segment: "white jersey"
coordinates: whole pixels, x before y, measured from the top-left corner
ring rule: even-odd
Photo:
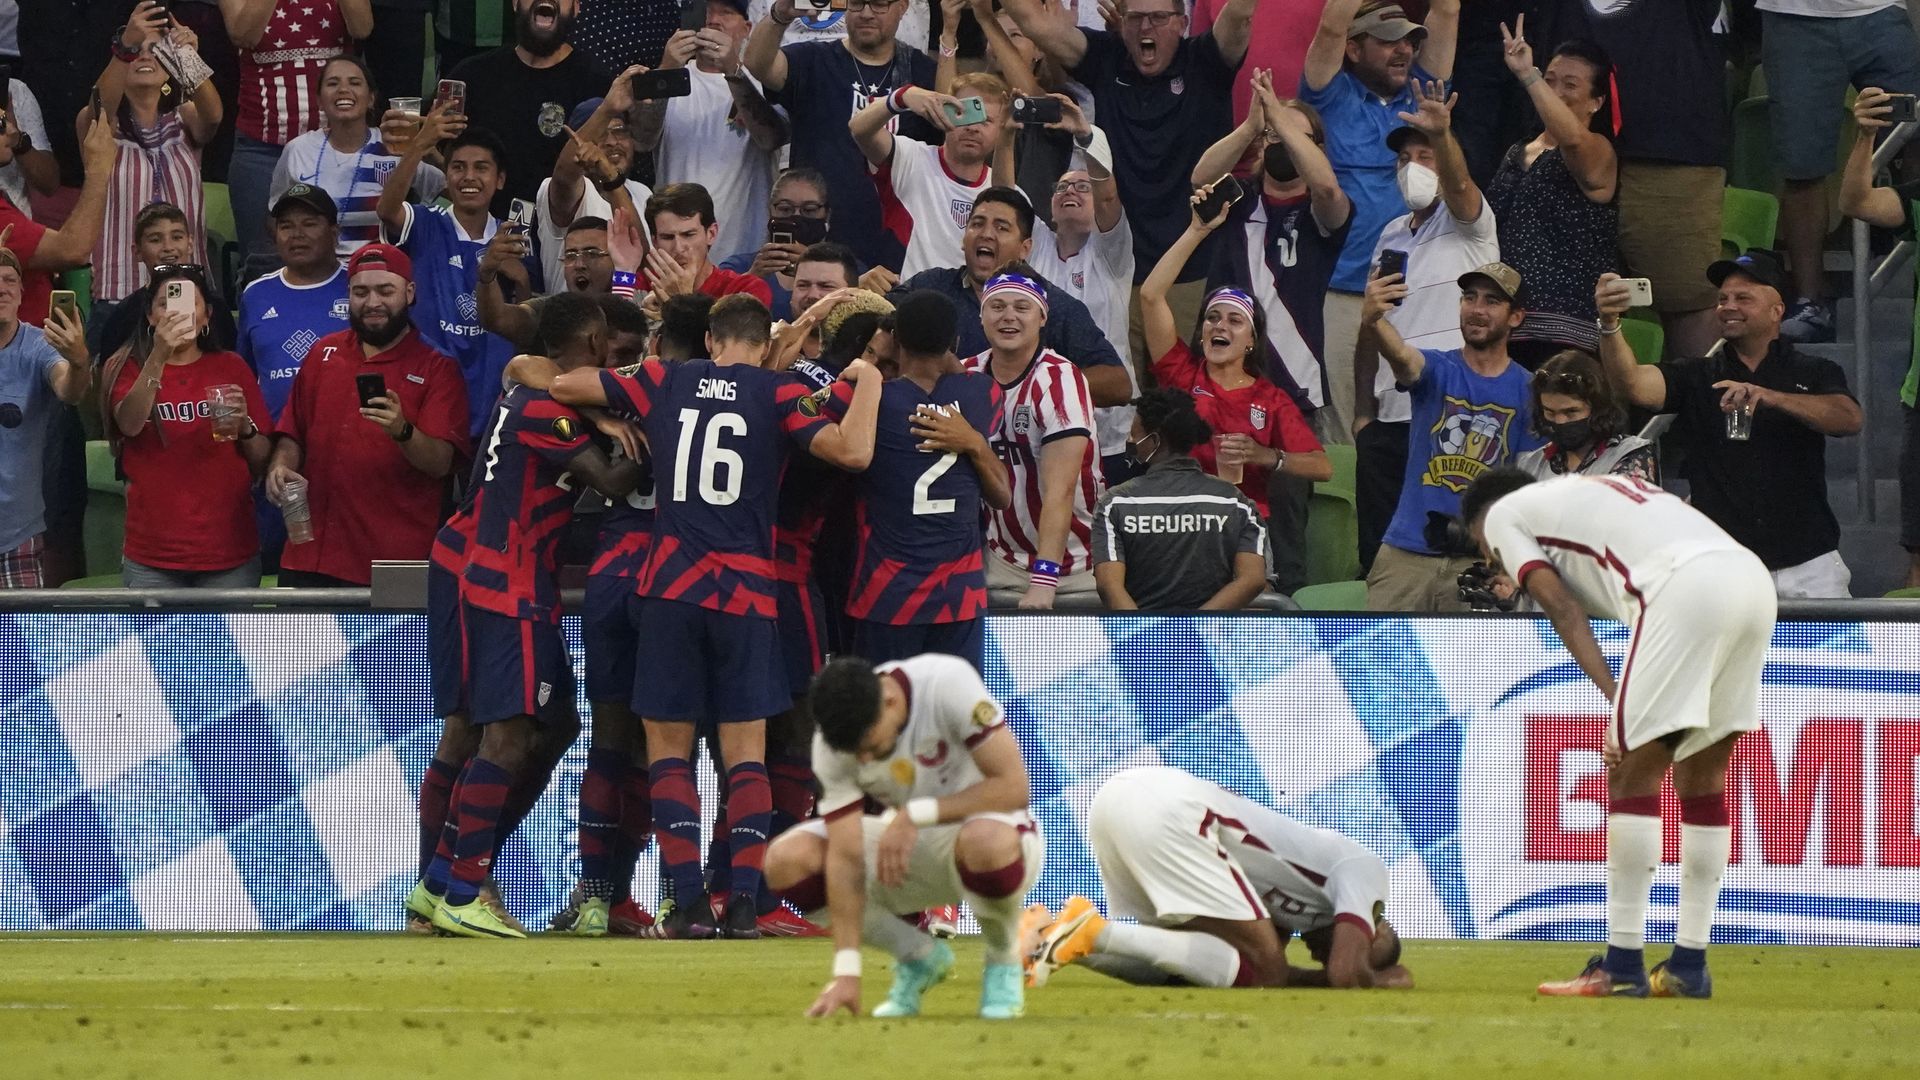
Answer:
[[[1046,281],[1084,303],[1102,333],[1124,355],[1128,340],[1129,305],[1135,267],[1131,230],[1124,214],[1114,228],[1103,234],[1096,229],[1072,258],[1058,254],[1058,237],[1043,219],[1035,218],[1030,264]],[[1132,405],[1101,407],[1095,412],[1101,456],[1121,455],[1130,436],[1135,410]],[[1124,363],[1130,385],[1129,400],[1138,396],[1140,388],[1132,363]]]
[[[1483,198],[1480,216],[1472,223],[1457,222],[1443,201],[1418,231],[1413,230],[1411,212],[1395,219],[1384,228],[1374,248],[1371,264],[1377,266],[1381,252],[1388,249],[1406,252],[1408,296],[1384,318],[1414,349],[1443,350],[1462,348],[1457,279],[1474,268],[1500,259],[1495,211]],[[1397,387],[1390,365],[1383,358],[1378,365],[1374,388],[1380,421],[1398,422],[1411,420],[1411,395]]]
[[[902,807],[913,798],[950,796],[980,783],[984,777],[970,751],[1004,724],[1004,713],[973,667],[956,656],[925,654],[876,668],[880,678],[894,680],[908,701],[908,716],[889,757],[861,764],[853,754],[833,750],[816,732],[812,750],[813,768],[823,791],[818,807],[821,818],[859,809],[867,796],[890,808]]]
[[[564,251],[566,230],[556,225],[552,197],[552,181],[550,177],[541,181],[536,194],[536,227],[545,294],[551,294],[569,291],[565,281]],[[590,184],[582,182],[580,205],[568,221],[591,217],[612,221],[612,207],[607,198]],[[652,196],[651,188],[637,181],[627,179],[625,186],[636,210],[644,215],[645,204]],[[651,238],[651,222],[641,224],[642,232]]]
[[[1527,572],[1544,564],[1555,570],[1591,616],[1635,624],[1649,598],[1656,596],[1678,567],[1703,554],[1725,552],[1750,553],[1710,519],[1676,496],[1636,478],[1611,476],[1568,477],[1532,484],[1501,499],[1485,516],[1485,537],[1501,567],[1522,586]]]
[[[656,181],[660,186],[683,181],[702,185],[713,198],[719,231],[712,247],[715,252],[756,252],[765,241],[768,202],[773,173],[773,154],[755,145],[745,126],[738,121],[732,91],[725,76],[688,65],[692,92],[687,96],[668,99],[656,160]],[[758,90],[760,85],[743,68],[742,75]]]
[[[1008,465],[1014,501],[1006,510],[988,509],[988,546],[998,558],[1026,570],[1037,551],[1042,505],[1040,456],[1047,443],[1077,434],[1088,438],[1074,492],[1073,516],[1061,562],[1063,576],[1091,569],[1092,512],[1103,488],[1098,468],[1096,427],[1089,388],[1079,369],[1059,354],[1043,347],[1018,380],[1000,385],[1004,393],[1003,410],[988,437],[996,453]],[[966,371],[990,373],[991,350],[964,360]]]
[[[904,281],[927,269],[958,266],[964,263],[962,234],[976,197],[991,184],[991,170],[983,164],[972,181],[955,174],[942,147],[896,135],[890,160],[871,169],[880,201],[882,225],[906,247],[900,277]]]

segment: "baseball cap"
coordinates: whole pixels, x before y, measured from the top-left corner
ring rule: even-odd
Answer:
[[[1363,9],[1355,15],[1348,32],[1349,38],[1367,35],[1385,41],[1399,41],[1411,34],[1416,34],[1423,38],[1426,34],[1425,28],[1407,18],[1402,8],[1396,4],[1382,4]]]
[[[351,256],[347,265],[349,279],[366,269],[395,273],[408,282],[412,282],[412,270],[410,258],[395,246],[383,243],[374,243],[362,247]]]
[[[1784,298],[1791,296],[1791,288],[1787,275],[1777,259],[1771,252],[1755,249],[1731,259],[1722,259],[1711,264],[1707,272],[1708,280],[1718,288],[1728,276],[1739,273],[1772,288]]]
[[[271,213],[277,218],[286,208],[295,207],[305,208],[329,220],[337,220],[339,215],[336,203],[326,190],[304,183],[296,183],[285,190],[272,206]]]
[[[576,105],[570,114],[568,120],[568,126],[577,131],[585,125],[604,101],[604,97],[597,96],[585,100]]]
[[[1494,261],[1480,266],[1460,276],[1457,280],[1458,285],[1464,289],[1475,279],[1485,279],[1491,282],[1506,295],[1510,302],[1518,305],[1521,299],[1522,279],[1518,271],[1503,262]]]
[[[1431,145],[1431,141],[1425,132],[1410,126],[1401,126],[1390,131],[1386,137],[1385,144],[1389,150],[1396,154],[1400,153],[1405,143],[1413,140],[1417,140],[1426,145]]]

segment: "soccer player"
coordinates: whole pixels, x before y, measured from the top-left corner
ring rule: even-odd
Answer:
[[[1014,498],[1008,472],[987,441],[1002,411],[1003,391],[990,374],[965,372],[951,354],[958,327],[954,306],[937,292],[923,289],[907,295],[896,309],[894,343],[901,375],[882,390],[874,461],[857,479],[859,544],[847,614],[855,620],[855,652],[878,664],[934,651],[959,656],[983,670],[986,591],[979,515],[982,501],[997,510],[1006,510]]]
[[[1124,769],[1101,786],[1090,808],[1087,830],[1113,917],[1138,918],[1137,926],[1104,918],[1086,897],[1074,896],[1038,935],[1027,958],[1030,982],[1040,986],[1061,966],[1075,962],[1125,981],[1143,984],[1181,983],[1207,987],[1408,987],[1412,978],[1399,961],[1400,940],[1384,914],[1390,879],[1383,861],[1358,843],[1331,831],[1312,828],[1179,769],[1155,766]],[[1284,950],[1297,932],[1322,969],[1290,967]],[[1025,937],[1047,914],[1036,904]]]
[[[1020,609],[1052,609],[1056,595],[1094,596],[1096,590],[1091,567],[1092,510],[1102,488],[1093,438],[1095,426],[1087,380],[1073,364],[1042,344],[1049,309],[1045,286],[1023,272],[1008,270],[989,279],[982,292],[981,319],[990,343],[989,349],[964,361],[967,372],[989,372],[1004,393],[1004,407],[991,436],[992,447],[1010,470],[1012,505],[989,513],[987,536],[993,558],[986,559],[986,578],[996,604],[1016,600]]]
[[[634,489],[642,473],[632,461],[616,466],[587,439],[583,418],[540,391],[516,385],[501,397],[475,465],[468,501],[446,531],[457,533],[466,550],[458,587],[465,654],[467,722],[480,730],[479,745],[462,770],[451,800],[453,824],[408,907],[431,906],[430,923],[446,934],[475,937],[525,937],[478,897],[493,859],[510,789],[531,776],[543,744],[540,719],[574,696],[571,664],[560,630],[557,580],[559,542],[576,500],[575,477],[614,499]],[[571,294],[553,299],[542,313],[540,336],[560,370],[600,366],[606,357],[606,319],[594,299]]]
[[[980,921],[987,950],[979,1014],[986,1019],[1012,1019],[1024,1014],[1024,997],[1016,946],[1021,901],[1040,874],[1045,848],[1038,824],[1028,812],[1030,789],[1020,749],[977,671],[958,657],[929,654],[875,667],[860,658],[840,657],[825,666],[808,691],[817,730],[812,754],[822,790],[821,816],[781,835],[769,855],[769,882],[804,912],[828,911],[834,943],[833,976],[807,1013],[816,1017],[860,1010],[861,943],[886,950],[896,959],[893,986],[873,1016],[916,1017],[923,993],[952,972],[952,948],[899,917],[968,900]],[[867,798],[889,808],[880,816],[861,813]]]
[[[1461,515],[1486,557],[1537,603],[1583,671],[1610,701],[1612,716],[1602,753],[1610,765],[1607,831],[1608,948],[1571,981],[1542,983],[1538,992],[1556,996],[1712,996],[1705,955],[1731,842],[1724,781],[1738,736],[1757,727],[1762,668],[1776,618],[1776,594],[1765,564],[1699,511],[1659,488],[1629,476],[1571,477],[1538,483],[1518,469],[1498,469],[1478,477],[1462,498]],[[1649,973],[1644,966],[1644,934],[1650,887],[1663,850],[1658,789],[1670,769],[1682,812],[1679,907],[1672,955]],[[1589,617],[1622,621],[1633,629],[1617,682],[1592,634]]]
[[[643,718],[656,832],[677,905],[656,928],[664,937],[711,937],[716,931],[691,898],[700,897],[699,800],[690,760],[697,723],[705,719],[718,724],[720,757],[728,765],[727,822],[732,851],[732,881],[723,927],[728,937],[754,938],[772,800],[765,762],[765,718],[786,709],[791,701],[775,627],[772,521],[780,473],[790,444],[844,469],[863,470],[871,459],[880,382],[864,362],[851,363],[841,377],[854,387],[844,421],[829,423],[817,399],[791,377],[759,366],[770,347],[771,318],[764,304],[751,296],[728,296],[713,305],[706,344],[713,357],[671,365],[649,360],[631,378],[608,372],[572,371],[552,382],[554,398],[569,405],[605,405],[640,418],[656,464],[656,535],[632,601],[640,637],[651,646],[633,686],[632,707]]]

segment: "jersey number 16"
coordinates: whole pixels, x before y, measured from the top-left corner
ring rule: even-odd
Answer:
[[[722,435],[745,436],[748,430],[745,418],[737,413],[721,412],[708,417],[700,451],[698,486],[701,499],[710,505],[725,506],[733,504],[739,499],[743,478],[745,462],[738,452],[720,446]],[[687,503],[690,462],[697,429],[701,426],[702,415],[698,409],[686,408],[679,413],[680,430],[676,448],[671,500]],[[719,472],[725,467],[725,487],[719,486]]]

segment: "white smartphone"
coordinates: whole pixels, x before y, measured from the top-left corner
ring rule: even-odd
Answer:
[[[1651,306],[1653,302],[1653,292],[1651,280],[1645,277],[1624,279],[1629,290],[1630,306],[1638,308]]]
[[[536,215],[534,202],[521,198],[514,198],[510,203],[509,226],[523,231],[529,229],[533,223]]]

